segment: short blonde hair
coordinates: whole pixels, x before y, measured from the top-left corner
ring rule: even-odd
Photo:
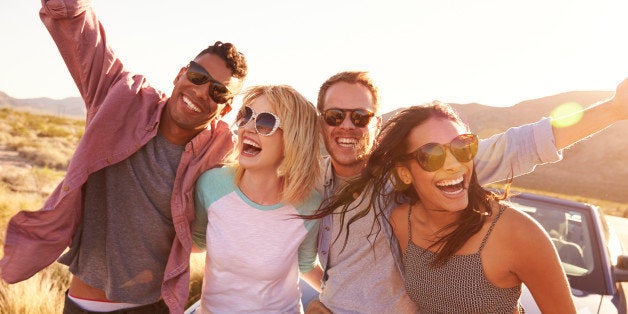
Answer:
[[[304,201],[316,187],[317,182],[322,174],[320,144],[320,135],[317,111],[312,103],[290,86],[284,85],[266,85],[251,87],[245,91],[243,99],[243,106],[250,106],[255,99],[261,96],[265,96],[281,122],[280,126],[283,131],[284,158],[278,167],[277,176],[283,180],[282,202],[297,205]],[[245,170],[236,162],[239,152],[237,147],[230,159],[232,166],[236,169],[234,182],[238,185]]]

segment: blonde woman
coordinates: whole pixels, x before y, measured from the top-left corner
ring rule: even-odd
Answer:
[[[193,236],[195,246],[207,250],[200,311],[213,313],[254,312],[301,312],[299,273],[316,287],[322,275],[319,268],[315,268],[318,221],[295,218],[299,215],[310,214],[317,209],[322,199],[315,191],[315,185],[321,172],[320,167],[319,134],[316,108],[290,86],[258,86],[250,89],[245,93],[243,105],[236,118],[237,142],[234,152],[225,167],[210,170],[201,175],[196,186],[196,214]]]

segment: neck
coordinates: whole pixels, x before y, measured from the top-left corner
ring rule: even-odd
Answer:
[[[246,169],[238,186],[242,192],[252,201],[261,205],[273,205],[281,202],[283,187],[283,181],[276,176],[275,172],[269,175],[268,173],[264,174],[258,172],[256,173]]]
[[[191,130],[181,128],[176,124],[164,110],[159,125],[159,132],[171,143],[177,145],[184,146],[190,141],[198,134],[202,131],[203,128]]]
[[[335,175],[345,178],[349,178],[357,176],[364,170],[366,164],[365,162],[361,162],[353,165],[347,166],[340,165],[336,163],[335,163],[332,158],[332,164]]]
[[[414,216],[416,222],[426,227],[434,232],[436,232],[444,228],[448,225],[456,221],[460,215],[460,212],[453,212],[427,209],[420,203],[413,205],[412,217]]]

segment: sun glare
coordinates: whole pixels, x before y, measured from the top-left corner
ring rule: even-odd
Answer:
[[[563,128],[568,127],[574,125],[579,122],[582,118],[583,114],[583,106],[576,102],[568,102],[558,106],[551,112],[550,116],[552,119],[552,126],[559,128]]]

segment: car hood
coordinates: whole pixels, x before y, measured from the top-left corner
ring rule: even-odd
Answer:
[[[571,291],[576,308],[578,313],[598,313],[603,297],[602,295],[596,294],[587,293],[587,292],[572,288]],[[541,312],[535,303],[533,298],[531,294],[524,284],[522,287],[521,303],[524,308],[526,313],[541,313]],[[606,297],[610,298],[609,296]]]

